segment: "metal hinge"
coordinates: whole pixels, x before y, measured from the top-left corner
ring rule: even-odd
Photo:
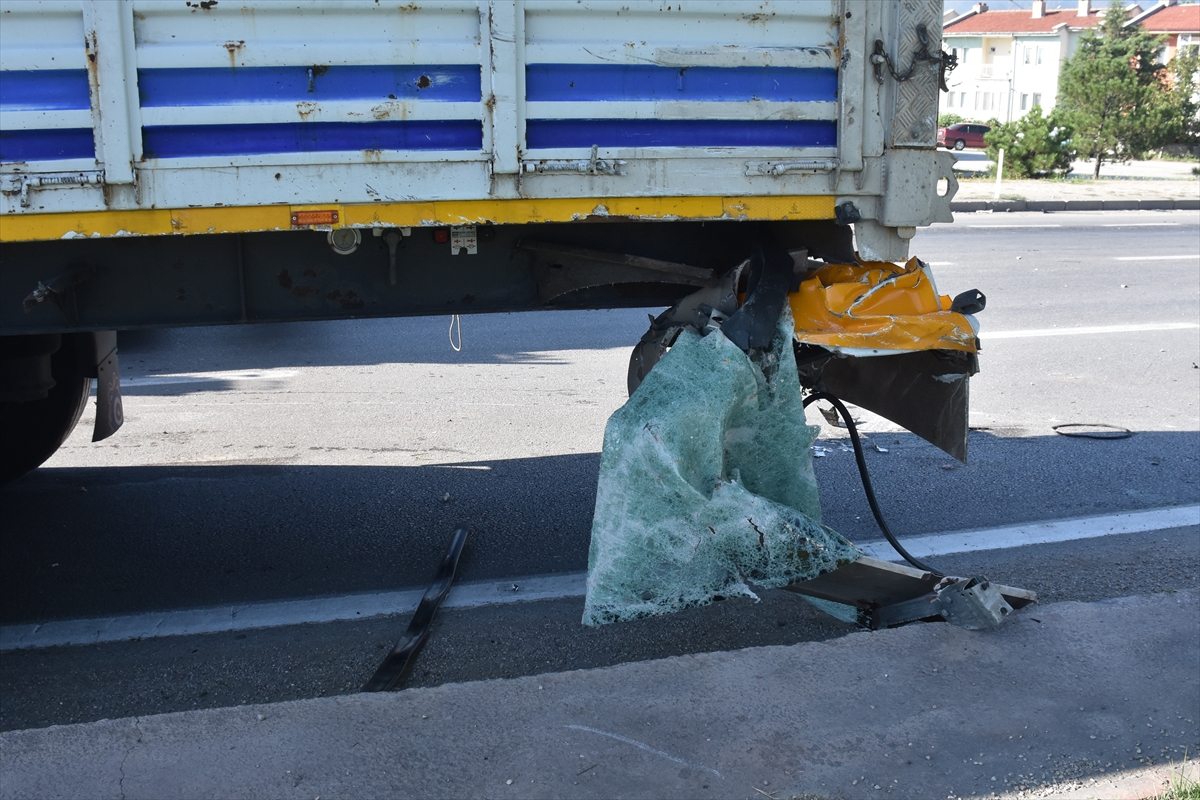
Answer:
[[[7,194],[18,194],[20,207],[27,208],[31,205],[29,193],[31,189],[52,188],[75,186],[102,185],[104,181],[104,174],[101,170],[92,172],[56,173],[42,173],[34,175],[20,174],[7,174],[0,177],[0,192]]]
[[[747,162],[744,174],[748,176],[780,176],[785,174],[801,172],[832,172],[837,165],[837,160],[832,158],[824,158],[820,159],[805,159],[785,161],[775,161]]]
[[[598,158],[598,145],[593,145],[590,158],[586,160],[562,160],[558,161],[550,160],[534,162],[524,162],[523,166],[524,172],[540,174],[572,174],[595,175],[622,176],[626,174],[621,168],[628,162],[621,160],[606,161]]]

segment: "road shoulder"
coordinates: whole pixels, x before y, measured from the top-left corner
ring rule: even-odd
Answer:
[[[409,796],[754,797],[773,795],[932,797],[1083,791],[1090,797],[1144,796],[1161,790],[1172,764],[1200,746],[1194,711],[1200,704],[1196,675],[1200,665],[1200,593],[1188,590],[1087,603],[1065,602],[1029,608],[997,631],[974,633],[944,625],[920,625],[822,642],[676,657],[599,669],[364,695],[197,711],[0,734],[5,770],[2,797],[122,795],[128,797],[239,796],[316,797],[404,794]]]

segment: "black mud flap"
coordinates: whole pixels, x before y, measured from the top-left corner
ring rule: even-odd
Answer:
[[[892,421],[933,444],[958,460],[966,462],[968,451],[969,377],[979,372],[976,354],[947,350],[925,351],[873,357],[847,357],[809,346],[801,346],[797,356],[803,384],[808,388],[821,389]]]

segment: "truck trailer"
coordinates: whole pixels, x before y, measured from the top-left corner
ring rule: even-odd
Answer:
[[[967,323],[982,298],[942,298],[909,246],[918,227],[951,220],[954,156],[936,149],[938,92],[955,60],[941,49],[941,0],[42,0],[3,0],[0,20],[0,479],[11,480],[45,462],[72,431],[96,385],[95,441],[112,435],[122,423],[118,357],[120,331],[163,327],[566,309],[670,307],[633,352],[631,389],[692,316],[719,323],[723,315],[701,293],[724,286],[734,309],[775,308],[791,297],[797,330],[797,362],[809,385],[877,410],[962,458],[966,453],[966,388],[978,343]],[[856,317],[854,304],[881,288],[892,296],[871,318],[910,321],[882,326]],[[914,325],[948,316],[950,325],[912,335]],[[820,289],[819,314],[797,299]]]

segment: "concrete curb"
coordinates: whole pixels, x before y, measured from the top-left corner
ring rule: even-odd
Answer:
[[[1013,200],[983,200],[951,202],[950,206],[951,212],[975,212],[979,211],[1012,212],[1107,211],[1164,210],[1200,210],[1200,198],[1190,199],[1099,200],[1061,200],[1039,201]]]
[[[1200,704],[1198,619],[1200,594],[1190,590],[1088,603],[1066,602],[1026,608],[995,631],[970,631],[945,625],[917,625],[817,642],[690,655],[589,670],[260,705],[229,707],[0,733],[0,800],[46,797],[192,798],[479,797],[501,800],[648,798],[838,797],[913,800],[951,796],[1102,798],[1148,797],[1164,790],[1174,768],[1200,746],[1194,709]]]

